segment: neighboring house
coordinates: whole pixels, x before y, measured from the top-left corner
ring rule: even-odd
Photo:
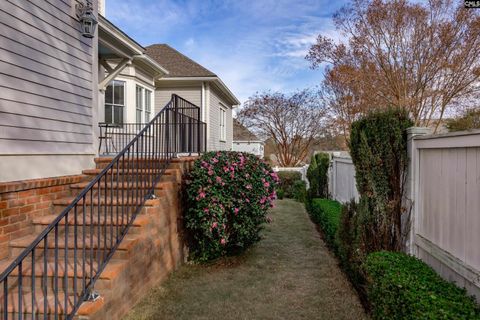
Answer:
[[[264,142],[251,132],[237,120],[233,118],[233,146],[232,150],[242,152],[246,152],[254,154],[261,158],[265,157],[264,156]]]
[[[156,80],[155,99],[155,110],[158,112],[170,99],[172,92],[190,101],[200,107],[202,111],[201,118],[207,125],[207,142],[208,150],[232,150],[233,128],[232,109],[241,103],[217,75],[197,63],[166,44],[156,44],[146,47],[146,54],[170,72]]]

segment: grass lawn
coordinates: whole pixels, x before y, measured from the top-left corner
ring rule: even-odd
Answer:
[[[264,239],[241,256],[223,259],[209,265],[184,265],[163,284],[150,292],[129,314],[124,320],[145,319],[366,319],[365,314],[356,294],[338,267],[336,261],[326,247],[304,209],[303,204],[290,200],[277,200],[277,208],[271,210],[272,223],[267,226],[263,233]]]

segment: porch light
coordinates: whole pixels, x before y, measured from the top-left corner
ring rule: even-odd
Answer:
[[[95,29],[98,22],[94,14],[94,10],[91,1],[87,0],[86,3],[77,4],[77,16],[79,19],[81,26],[81,31],[83,36],[89,38],[93,38],[95,33]]]

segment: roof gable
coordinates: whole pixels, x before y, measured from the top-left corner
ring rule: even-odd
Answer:
[[[146,47],[146,54],[152,58],[170,72],[164,78],[173,77],[217,77],[214,73],[202,66],[173,48],[166,44],[155,44]]]

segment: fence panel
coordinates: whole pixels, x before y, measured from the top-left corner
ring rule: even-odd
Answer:
[[[480,297],[480,168],[480,131],[440,135],[428,135],[414,137],[411,141],[411,158],[414,163],[410,168],[415,172],[410,172],[413,178],[413,187],[410,195],[413,202],[413,227],[411,235],[414,245],[410,251],[429,264],[445,278],[467,288],[470,293]]]
[[[355,175],[355,169],[351,158],[347,156],[338,157],[336,156],[332,156],[330,169],[329,174],[329,186],[330,190],[329,191],[332,198],[342,203],[345,203],[353,199],[357,200],[358,202],[359,196],[356,186]]]

